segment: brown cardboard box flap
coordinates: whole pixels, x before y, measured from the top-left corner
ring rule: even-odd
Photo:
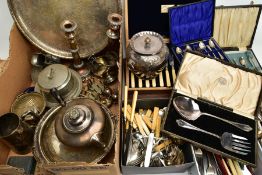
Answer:
[[[10,107],[12,103],[16,96],[28,87],[29,87],[31,83],[31,79],[30,75],[31,71],[31,64],[28,62],[32,54],[32,48],[28,43],[23,37],[16,26],[14,25],[12,28],[10,35],[10,49],[9,58],[7,61],[3,61],[0,76],[0,107],[1,105],[0,111],[0,115],[1,115],[10,111]]]

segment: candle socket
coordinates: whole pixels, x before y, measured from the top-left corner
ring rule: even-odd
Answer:
[[[70,46],[70,50],[72,54],[73,60],[73,66],[74,70],[75,70],[79,73],[82,78],[87,76],[90,74],[90,70],[89,70],[84,62],[80,57],[79,53],[79,49],[78,44],[76,40],[76,35],[75,31],[77,28],[77,24],[73,21],[68,20],[64,20],[61,24],[60,26],[62,30],[63,30],[68,41]]]

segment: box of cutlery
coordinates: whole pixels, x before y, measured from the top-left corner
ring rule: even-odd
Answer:
[[[151,154],[148,166],[146,166],[146,157],[149,147],[148,145],[150,136],[148,135],[147,130],[151,131],[152,127],[150,123],[153,116],[148,117],[148,113],[153,114],[155,110],[161,111],[167,107],[169,101],[168,97],[163,97],[159,98],[146,95],[142,94],[138,94],[138,98],[136,104],[136,113],[132,126],[128,126],[133,128],[129,138],[128,134],[129,134],[127,127],[126,128],[128,121],[130,124],[129,117],[125,121],[123,116],[121,119],[121,133],[120,138],[121,142],[121,153],[120,166],[122,174],[152,174],[175,173],[184,173],[185,175],[194,174],[198,174],[198,169],[196,165],[195,157],[192,145],[179,139],[175,139],[165,136],[163,133],[157,134],[157,128],[155,131],[154,139],[154,144],[151,151],[149,153]],[[129,96],[128,104],[132,104],[132,96]],[[127,116],[130,116],[130,106],[127,110]],[[142,126],[140,122],[146,123],[146,126]],[[174,152],[170,150],[177,148],[174,150],[181,150]],[[142,120],[138,121],[139,116]],[[174,162],[170,162],[171,158]],[[142,109],[145,113],[143,115]],[[146,130],[145,127],[149,127]],[[127,141],[128,138],[131,141]],[[176,154],[174,157],[174,153]],[[132,95],[133,93],[129,94]]]
[[[199,146],[211,152],[232,158],[254,166],[256,165],[257,129],[256,118],[259,112],[259,105],[261,102],[261,96],[262,74],[258,72],[217,59],[213,59],[195,52],[187,52],[184,57],[168,104],[168,111],[161,126],[162,132],[174,137],[183,139]]]
[[[224,6],[216,7],[215,12],[213,37],[225,52],[228,58],[232,63],[260,72],[262,71],[261,66],[258,61],[252,49],[253,42],[255,37],[257,27],[261,13],[261,9],[262,5],[243,5],[241,6]]]
[[[188,3],[198,2],[202,0],[164,0],[166,1],[158,0],[151,1],[149,0],[124,0],[125,6],[125,42],[126,48],[129,46],[131,38],[136,34],[142,31],[153,31],[160,34],[164,39],[165,44],[169,45],[169,23],[168,8]],[[143,91],[150,91],[155,90],[166,91],[170,92],[175,81],[176,75],[175,70],[177,66],[175,64],[172,57],[170,58],[167,65],[165,69],[161,71],[157,77],[149,80],[143,80],[139,78],[132,72],[127,67],[125,76],[128,87],[129,85],[129,90],[134,91],[134,90]]]
[[[175,59],[174,59],[177,70],[179,66],[180,66],[186,51],[196,51],[208,56],[218,59],[228,61],[228,59],[216,41],[213,37],[213,33],[215,10],[215,0],[207,0],[203,1],[169,8],[169,17],[170,39],[170,47]]]

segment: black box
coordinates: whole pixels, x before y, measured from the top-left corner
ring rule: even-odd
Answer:
[[[194,174],[198,174],[199,171],[196,165],[196,159],[192,145],[188,143],[184,143],[181,149],[182,149],[185,155],[185,163],[180,165],[171,166],[163,167],[147,167],[149,168],[134,166],[125,166],[124,154],[125,150],[125,146],[124,133],[125,123],[123,119],[125,117],[121,117],[121,137],[120,135],[121,140],[120,145],[121,149],[120,160],[120,164],[121,172],[124,174],[154,174],[175,173],[182,173],[186,175]],[[137,109],[148,109],[152,108],[156,106],[160,108],[166,107],[168,104],[169,99],[165,98],[153,98],[152,97],[148,98],[138,99],[137,104]]]
[[[180,68],[178,76],[172,92],[168,107],[168,112],[162,124],[162,131],[171,136],[180,138],[190,142],[211,152],[235,159],[254,166],[256,164],[257,130],[256,117],[258,114],[260,109],[259,104],[261,104],[261,78],[262,74],[224,61],[211,59],[197,53],[187,52]],[[202,116],[194,121],[185,119],[175,108],[173,104],[173,99],[178,96],[185,96],[191,98],[199,105],[202,112],[206,112],[215,115],[219,118],[228,120],[231,122],[236,122],[249,125],[253,130],[249,132],[243,131],[225,122],[212,117]],[[219,139],[215,137],[205,133],[181,127],[178,124],[179,118],[195,126],[213,133],[220,136],[225,132],[227,132],[247,138],[248,140],[251,152],[244,156],[227,150],[222,147]],[[202,88],[209,84],[209,80],[204,80],[208,83],[203,83],[202,78],[217,70],[220,70],[220,67],[230,71],[225,71],[225,74],[216,72],[216,75],[210,77],[210,83],[215,85],[213,88],[209,87],[203,92]],[[250,79],[243,79],[238,80],[239,76],[231,75],[239,72],[246,77],[250,76],[258,78],[249,82]],[[213,94],[218,96],[211,100],[208,96],[208,91],[213,92],[217,92],[221,91],[221,94],[217,93]],[[194,74],[199,77],[199,86],[196,85],[197,81],[190,80]],[[248,101],[248,104],[242,103],[246,98],[253,99],[253,101]],[[228,77],[236,80],[238,84],[235,86],[232,82]],[[254,80],[255,83],[257,79],[258,87],[251,85]],[[204,59],[206,67],[199,65],[202,64]],[[196,70],[200,70],[202,74],[197,74]],[[201,71],[208,71],[207,75]],[[245,93],[241,94],[242,90],[246,90]],[[236,91],[233,95],[230,91]],[[228,92],[231,96],[225,96]],[[248,107],[251,111],[245,111]],[[217,82],[217,84],[213,83],[212,81]],[[215,79],[220,76],[222,78]],[[247,85],[247,87],[243,86],[240,85]],[[220,87],[217,90],[216,87]],[[183,88],[188,86],[188,88]],[[240,89],[237,85],[241,87]],[[220,98],[222,99],[220,103]],[[238,104],[243,104],[242,106]]]
[[[215,0],[206,0],[194,3],[180,6],[176,7],[169,8],[169,16],[170,38],[170,47],[175,58],[174,60],[176,64],[176,69],[177,71],[183,59],[184,54],[188,50],[201,52],[203,54],[214,58],[223,60],[228,61],[226,56],[220,47],[212,36],[213,36],[214,19],[215,13]],[[201,43],[203,47],[199,47]]]

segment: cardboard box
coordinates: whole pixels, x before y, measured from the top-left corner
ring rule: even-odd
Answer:
[[[10,55],[7,61],[1,61],[0,64],[0,109],[0,116],[10,111],[11,105],[16,96],[22,92],[31,85],[31,65],[30,61],[32,55],[36,50],[23,36],[15,25],[14,25],[10,33]],[[120,174],[119,165],[119,132],[120,122],[117,122],[116,131],[116,139],[115,143],[110,152],[102,161],[96,164],[89,164],[82,162],[55,163],[45,164],[40,165],[38,162],[35,174],[71,174],[69,175],[78,174]],[[6,174],[21,174],[22,170],[12,167],[6,165],[9,156],[17,156],[7,147],[0,142],[0,172],[2,173],[6,172]],[[119,118],[120,105],[116,105],[112,109],[114,114]],[[120,81],[116,82],[116,86],[119,90],[119,99],[118,104],[121,104],[121,86]],[[122,79],[122,73],[121,75],[122,66],[119,66],[119,75],[118,80]],[[120,64],[118,65],[122,65],[122,51],[120,53]],[[120,44],[120,52],[123,47]]]
[[[214,26],[214,38],[219,44],[225,52],[232,63],[242,66],[239,59],[242,57],[245,61],[245,66],[253,70],[257,71],[262,72],[261,66],[258,61],[256,56],[252,49],[253,40],[255,36],[258,23],[260,18],[262,5],[244,5],[240,6],[224,6],[216,7],[215,13]]]
[[[177,137],[190,142],[211,152],[235,159],[251,165],[255,166],[256,162],[257,146],[257,121],[256,119],[261,101],[261,86],[262,74],[254,71],[219,60],[210,59],[203,55],[188,52],[185,56],[183,62],[179,71],[178,78],[172,92],[168,107],[168,112],[165,117],[162,127],[162,131],[171,136]],[[182,116],[176,109],[173,100],[176,96],[184,96],[193,99],[199,106],[201,112],[205,112],[217,116],[218,118],[209,117],[204,114],[198,118],[189,120]],[[250,152],[246,155],[241,155],[228,150],[222,147],[220,140],[217,136],[221,137],[224,132],[227,132],[247,138],[250,145]],[[217,135],[218,136],[211,135],[203,132],[181,127],[178,122],[178,120],[182,120],[198,128],[208,131]],[[250,131],[244,131],[223,121],[223,119],[248,125],[253,129]],[[258,81],[254,80],[246,79],[248,74],[248,78],[256,77]],[[252,82],[256,82],[258,86],[252,86]],[[192,78],[194,73],[199,79]],[[242,83],[236,86],[233,82]],[[219,72],[222,68],[226,72]],[[244,101],[248,101],[248,103],[241,103]],[[180,103],[183,104],[192,104],[190,103]],[[212,93],[214,96],[208,96]],[[247,98],[252,99],[250,102]],[[231,75],[232,79],[228,79]],[[182,109],[187,109],[186,107]]]

